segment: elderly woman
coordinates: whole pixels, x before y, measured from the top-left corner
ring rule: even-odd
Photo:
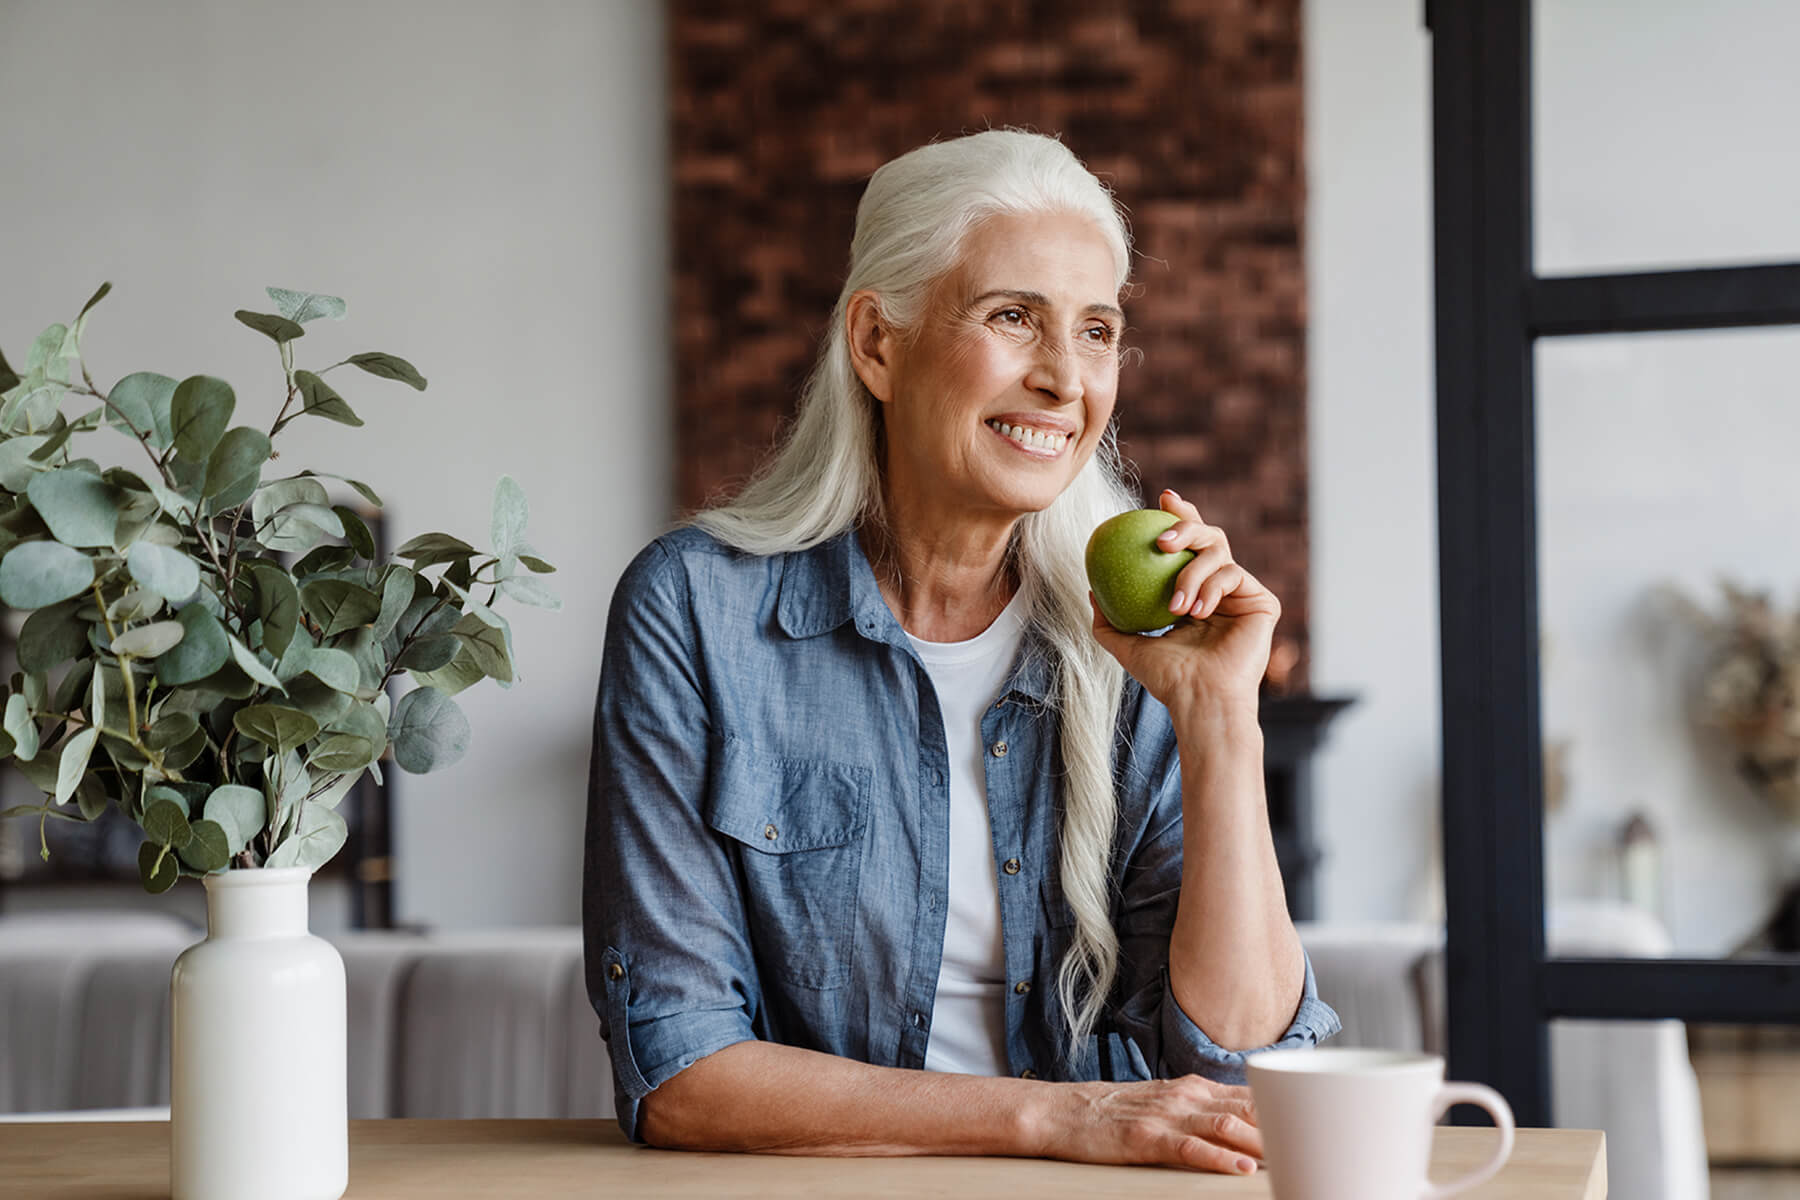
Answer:
[[[1097,522],[1128,507],[1112,432],[1129,255],[1127,228],[1108,191],[1054,138],[996,130],[917,149],[876,171],[859,206],[847,281],[790,435],[737,499],[654,541],[625,571],[610,610],[597,712],[585,874],[587,985],[609,1043],[623,1130],[656,1146],[817,1154],[1004,1154],[1251,1172],[1262,1150],[1242,1066],[1254,1048],[1309,1045],[1335,1032],[1286,909],[1266,814],[1256,696],[1280,607],[1190,502],[1165,491],[1161,506],[1180,518],[1159,548],[1197,552],[1177,580],[1175,629],[1160,638],[1119,634],[1093,608],[1082,568],[1084,541]]]

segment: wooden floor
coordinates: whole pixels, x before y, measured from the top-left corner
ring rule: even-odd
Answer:
[[[1710,1171],[1711,1200],[1800,1200],[1800,1170],[1788,1168],[1715,1168]]]

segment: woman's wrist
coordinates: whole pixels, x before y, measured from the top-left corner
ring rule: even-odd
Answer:
[[[1016,1118],[1014,1132],[1016,1147],[1009,1152],[1019,1157],[1062,1158],[1057,1147],[1066,1145],[1076,1126],[1075,1109],[1081,1100],[1082,1084],[1044,1081],[1020,1081],[1024,1099],[1015,1109]]]

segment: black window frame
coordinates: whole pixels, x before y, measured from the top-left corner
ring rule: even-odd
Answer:
[[[1800,263],[1539,277],[1533,259],[1531,0],[1426,0],[1425,24],[1431,35],[1436,380],[1448,1053],[1451,1077],[1487,1082],[1507,1097],[1521,1126],[1552,1126],[1547,1024],[1552,1018],[1661,1019],[1734,1023],[1793,1023],[1800,1018],[1800,960],[1547,958],[1544,931],[1542,752],[1539,706],[1534,344],[1539,337],[1800,324]]]

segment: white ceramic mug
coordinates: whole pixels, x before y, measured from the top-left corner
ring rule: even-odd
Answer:
[[[1444,1059],[1434,1055],[1373,1049],[1309,1048],[1263,1052],[1245,1060],[1274,1200],[1440,1200],[1485,1182],[1502,1168],[1514,1145],[1514,1118],[1501,1094],[1479,1083],[1444,1083]],[[1490,1162],[1454,1181],[1434,1185],[1427,1176],[1435,1123],[1455,1103],[1472,1103],[1488,1110],[1500,1132],[1500,1143]]]

